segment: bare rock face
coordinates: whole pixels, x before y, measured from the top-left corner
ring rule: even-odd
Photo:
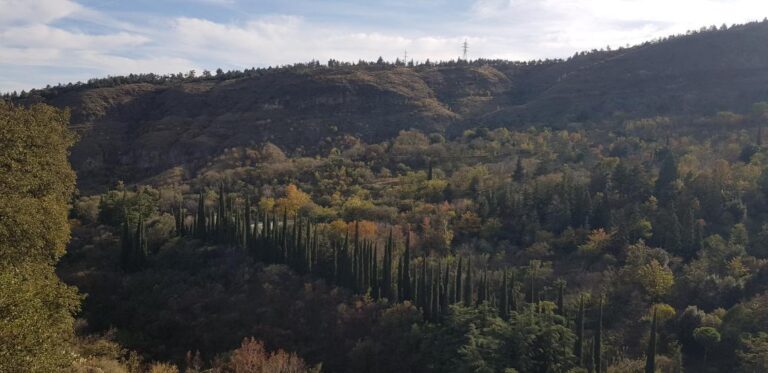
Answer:
[[[317,68],[304,71],[278,70],[252,77],[233,79],[205,79],[172,84],[125,84],[114,87],[73,90],[48,98],[50,104],[72,108],[73,126],[81,136],[71,155],[81,189],[102,189],[118,180],[140,181],[178,167],[194,172],[227,148],[271,142],[290,152],[300,148],[304,153],[327,152],[341,136],[353,136],[369,142],[383,141],[406,129],[453,134],[469,127],[546,125],[554,128],[591,123],[610,122],[619,112],[622,118],[682,114],[709,114],[719,111],[745,111],[753,103],[768,99],[768,24],[764,21],[720,31],[690,35],[619,50],[574,56],[566,61],[535,63],[488,61],[411,67],[381,66]]]

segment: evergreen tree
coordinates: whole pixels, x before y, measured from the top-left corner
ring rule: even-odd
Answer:
[[[195,221],[194,228],[194,237],[202,240],[206,239],[206,215],[203,192],[201,191],[199,195],[198,204]]]
[[[402,274],[402,280],[403,300],[413,300],[413,296],[412,291],[410,273],[410,230],[406,231],[405,250],[403,255]]]
[[[462,299],[463,292],[462,281],[462,257],[459,257],[459,260],[456,269],[454,290],[452,295],[452,299],[451,303],[454,304],[459,303]]]
[[[506,268],[503,273],[500,302],[499,308],[500,306],[500,315],[503,320],[508,321],[510,314],[509,289],[508,284],[508,276]]]
[[[444,273],[442,278],[442,282],[440,292],[440,310],[441,314],[446,314],[449,309],[449,292],[450,294],[449,285],[450,281],[449,280],[449,265],[450,264],[446,263]]]
[[[597,373],[602,373],[602,344],[603,322],[603,299],[600,295],[599,302],[598,310],[597,327],[595,332],[594,345],[594,366]]]
[[[429,317],[429,310],[428,305],[430,300],[427,294],[427,263],[426,256],[422,256],[422,263],[420,275],[418,280],[417,299],[417,303],[424,313],[427,318]]]
[[[518,157],[516,162],[516,166],[513,175],[513,180],[519,183],[523,182],[525,179],[525,170],[522,164],[522,158]]]
[[[655,373],[656,370],[655,365],[656,347],[657,312],[654,306],[652,319],[651,330],[647,351],[646,358],[645,373]]]
[[[583,368],[584,364],[584,325],[585,319],[584,298],[583,294],[580,295],[579,304],[578,314],[576,324],[576,343],[574,349],[574,353],[577,359],[577,365]]]
[[[675,194],[674,184],[678,177],[677,165],[677,161],[671,150],[669,148],[662,150],[660,171],[655,186],[654,191],[661,205],[666,206],[674,198]]]
[[[466,277],[464,281],[463,298],[463,303],[467,308],[473,304],[473,285],[472,274],[473,270],[471,266],[471,258],[469,256],[467,266],[467,272]]]
[[[557,300],[557,309],[558,314],[562,316],[566,316],[566,314],[564,306],[564,290],[566,283],[562,280],[558,280],[557,283],[558,287]]]
[[[130,271],[133,246],[132,239],[128,222],[128,217],[126,212],[123,215],[122,229],[121,240],[121,249],[120,262],[121,268],[125,271]]]

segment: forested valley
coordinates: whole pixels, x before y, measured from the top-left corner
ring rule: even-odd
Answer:
[[[316,147],[290,145],[290,135],[278,136],[280,145],[265,139],[210,145],[227,127],[197,127],[201,148],[185,148],[197,160],[168,167],[169,159],[140,160],[142,173],[123,181],[121,177],[140,167],[105,155],[79,159],[77,180],[67,157],[76,141],[95,141],[79,124],[70,127],[71,112],[53,98],[6,97],[0,104],[0,289],[0,335],[2,372],[440,372],[768,372],[768,148],[764,143],[768,112],[767,101],[741,102],[730,110],[698,110],[675,112],[645,108],[643,115],[614,112],[553,122],[475,125],[465,117],[460,127],[400,124],[396,131],[369,133],[340,125]],[[76,120],[106,127],[133,115],[114,108],[89,118],[79,107]],[[424,72],[476,68],[459,63],[420,67]],[[416,66],[343,67],[347,69],[398,71]],[[147,141],[147,121],[138,122],[144,147]],[[82,144],[81,154],[96,149]],[[236,74],[223,79],[249,79]]]

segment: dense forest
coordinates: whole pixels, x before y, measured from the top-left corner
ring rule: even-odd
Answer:
[[[363,105],[338,117],[351,122],[334,126],[322,120],[321,102],[308,93],[301,103],[273,103],[287,111],[302,110],[301,122],[260,120],[282,135],[271,139],[232,124],[226,127],[195,107],[170,107],[182,90],[191,104],[218,102],[243,112],[253,97],[259,112],[275,113],[251,91],[234,104],[217,95],[235,86],[248,89],[295,77],[282,71],[244,76],[167,77],[158,82],[94,82],[67,88],[58,87],[0,102],[0,278],[0,372],[432,372],[768,372],[768,149],[763,143],[768,115],[768,94],[731,92],[722,105],[733,110],[702,110],[713,93],[684,86],[687,97],[708,98],[681,111],[648,106],[637,112],[613,112],[611,104],[587,116],[564,117],[547,125],[539,121],[483,122],[478,112],[457,110],[458,103],[479,94],[450,87],[445,81],[484,78],[505,81],[496,61],[418,65],[399,63],[384,74],[374,64],[334,66],[311,79],[313,92],[325,92],[343,68],[347,78],[421,101],[415,104],[374,90],[332,105]],[[104,144],[127,148],[118,133],[162,155],[166,139],[181,134],[194,141],[172,144],[185,150],[172,156],[108,155]],[[682,36],[634,48],[661,47],[714,36],[726,38],[767,27],[762,23]],[[386,110],[419,107],[415,122],[356,122],[378,104]],[[619,58],[619,52],[605,51],[547,63],[509,64],[518,68],[562,66],[580,58]],[[310,114],[319,117],[307,131],[332,131],[312,147],[298,137]],[[510,113],[502,108],[518,81],[491,93],[500,117]],[[286,97],[307,86],[303,78],[286,83]],[[422,81],[433,85],[423,97],[408,96]],[[102,91],[100,84],[132,92]]]

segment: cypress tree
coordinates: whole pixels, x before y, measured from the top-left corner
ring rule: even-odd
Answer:
[[[594,361],[595,371],[598,373],[602,373],[602,340],[603,318],[603,299],[601,294],[599,301],[599,306],[597,324],[597,328],[595,333],[594,352]]]
[[[225,197],[226,199],[223,189],[223,184],[220,184],[219,189],[218,208],[216,224],[215,231],[216,229],[217,238],[219,242],[223,242],[225,238]]]
[[[251,206],[250,199],[247,195],[245,200],[244,215],[244,221],[243,240],[243,244],[245,248],[250,247],[252,238],[251,235]]]
[[[370,284],[372,291],[372,297],[379,300],[380,296],[379,288],[380,290],[379,281],[377,261],[377,255],[378,249],[376,245],[374,246],[371,259],[371,263]]]
[[[413,296],[412,291],[410,273],[410,230],[406,233],[405,250],[403,260],[402,270],[403,276],[403,300],[413,300]]]
[[[646,358],[645,373],[655,373],[655,366],[656,346],[657,313],[655,307],[654,307],[652,319],[651,330],[650,337],[647,350]]]
[[[584,299],[583,294],[580,295],[579,304],[578,314],[576,324],[576,341],[574,351],[577,359],[577,363],[579,367],[584,367],[584,355],[583,351],[584,333],[584,324],[585,320],[584,313]]]
[[[123,218],[121,240],[121,254],[120,259],[121,268],[126,271],[131,270],[131,264],[130,266],[133,245],[131,237],[130,229],[128,223],[128,217],[126,212],[123,212]]]
[[[459,259],[456,270],[454,291],[452,297],[451,304],[455,304],[461,301],[461,297],[463,293],[462,280],[462,257],[459,257]]]
[[[467,267],[467,273],[464,285],[463,300],[464,305],[468,307],[473,304],[473,283],[472,276],[471,257],[469,257]]]
[[[282,222],[280,242],[279,246],[281,251],[280,259],[280,263],[286,263],[287,257],[287,225],[288,227],[287,218],[287,209],[284,209],[284,212]]]
[[[478,290],[478,294],[476,302],[477,307],[478,306],[487,301],[486,287],[487,277],[487,267],[483,272],[482,276],[481,276],[479,285]]]
[[[510,281],[509,292],[510,290],[510,309],[513,310],[518,311],[518,300],[516,295],[515,284],[515,275],[516,274],[512,273]]]
[[[516,167],[514,171],[513,177],[514,181],[518,182],[519,183],[524,181],[525,177],[525,170],[522,164],[522,160],[521,157],[518,157],[516,163]]]
[[[419,306],[425,314],[425,315],[429,315],[429,311],[428,306],[430,300],[427,294],[426,288],[427,274],[427,263],[426,256],[423,256],[420,276],[418,280],[417,298],[417,302]]]
[[[405,282],[403,270],[403,257],[398,258],[397,279],[397,291],[398,301],[401,302],[405,301],[405,295],[404,284]]]
[[[206,218],[204,201],[204,197],[202,192],[200,192],[199,196],[194,229],[194,237],[202,240],[206,239]]]
[[[392,264],[393,246],[392,229],[390,228],[388,239],[386,244],[385,249],[382,266],[382,284],[381,288],[382,296],[392,301],[394,300],[392,294]]]
[[[510,313],[509,302],[509,297],[508,278],[507,269],[505,268],[503,273],[503,277],[501,290],[500,305],[500,315],[502,319],[506,321],[509,320]]]
[[[145,232],[145,225],[143,220],[143,216],[139,213],[139,219],[132,243],[132,253],[128,264],[129,270],[138,270],[144,265],[148,253],[147,250],[147,244]]]
[[[431,298],[430,296],[431,309],[430,313],[432,318],[436,320],[439,315],[440,309],[440,298],[441,276],[441,271],[440,264],[439,261],[436,270],[434,265],[431,268]]]
[[[558,291],[557,300],[558,314],[562,316],[566,316],[565,310],[564,307],[564,295],[565,281],[561,280],[559,281],[558,282]]]
[[[449,300],[449,263],[446,262],[444,274],[442,279],[442,283],[440,291],[440,310],[441,314],[447,314],[449,307],[448,308]]]
[[[337,285],[339,285],[339,255],[338,244],[334,241],[332,245],[333,255],[333,283]]]
[[[662,206],[666,206],[674,197],[675,191],[673,185],[678,176],[677,171],[677,161],[674,155],[670,149],[663,149],[662,162],[660,167],[659,174],[654,187],[654,193]]]

